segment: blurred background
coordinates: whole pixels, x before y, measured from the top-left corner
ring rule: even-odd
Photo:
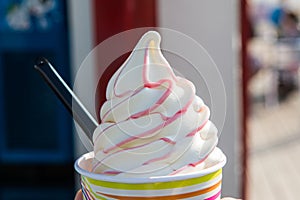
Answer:
[[[163,27],[179,31],[191,37],[205,48],[217,65],[223,80],[226,94],[226,118],[223,126],[218,127],[221,133],[219,145],[226,155],[228,160],[223,172],[222,194],[248,200],[261,199],[297,199],[297,190],[300,184],[299,166],[300,140],[300,94],[300,37],[299,21],[300,11],[300,2],[296,0],[230,0],[226,1],[212,0],[188,0],[184,1],[176,0],[90,0],[86,1],[76,0],[61,1],[57,0],[0,0],[0,177],[0,199],[6,200],[29,199],[72,199],[79,188],[79,180],[73,167],[74,160],[86,151],[73,127],[73,120],[61,103],[53,94],[33,67],[36,59],[41,56],[47,57],[67,83],[72,86],[76,73],[84,59],[95,46],[113,35],[129,29],[141,27]],[[112,64],[115,70],[126,59],[125,55]],[[210,96],[197,92],[206,102],[210,102]],[[206,66],[197,66],[199,71]],[[129,40],[137,41],[138,37]],[[108,80],[108,76],[100,80]],[[110,66],[100,66],[106,69]]]
[[[300,164],[297,159],[299,154],[300,140],[300,126],[299,122],[300,116],[300,97],[299,93],[300,89],[300,31],[299,27],[300,1],[286,0],[249,0],[247,5],[249,22],[248,29],[248,40],[247,44],[248,62],[248,80],[247,89],[249,100],[249,111],[247,116],[248,136],[249,140],[248,187],[248,199],[297,199],[297,194],[300,183],[300,175],[298,171]]]

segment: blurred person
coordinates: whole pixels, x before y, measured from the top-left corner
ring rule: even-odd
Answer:
[[[283,13],[278,29],[278,34],[279,38],[283,38],[287,37],[288,38],[299,37],[300,35],[300,33],[298,25],[299,21],[298,16],[294,13],[290,11],[287,11]]]
[[[270,14],[270,20],[277,29],[279,38],[286,37],[298,37],[300,32],[299,31],[298,24],[299,22],[298,17],[293,11],[288,8],[286,0],[281,0],[278,6],[273,9]]]
[[[278,40],[277,44],[281,59],[285,62],[280,64],[284,66],[278,66],[279,69],[278,74],[278,93],[281,100],[283,100],[292,92],[297,88],[297,79],[295,79],[295,74],[299,67],[300,60],[297,49],[299,48],[299,36],[300,38],[299,21],[298,16],[293,12],[286,10],[283,14],[281,18],[280,24],[278,28]]]
[[[277,6],[270,12],[269,19],[272,23],[272,24],[276,26],[278,32],[278,36],[279,38],[286,37],[298,37],[299,35],[298,22],[298,16],[292,11],[288,5],[288,1],[284,0],[280,0],[278,6]]]

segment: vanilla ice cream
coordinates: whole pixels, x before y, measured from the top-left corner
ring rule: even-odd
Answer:
[[[149,31],[143,35],[124,64],[116,71],[109,81],[106,92],[106,102],[102,105],[100,114],[101,122],[93,134],[94,152],[94,159],[92,172],[115,176],[132,177],[145,177],[169,175],[183,174],[204,169],[218,163],[223,158],[222,153],[216,146],[218,141],[217,130],[213,123],[209,120],[210,110],[196,93],[196,89],[192,82],[176,75],[163,55],[160,48],[160,35],[154,31]]]

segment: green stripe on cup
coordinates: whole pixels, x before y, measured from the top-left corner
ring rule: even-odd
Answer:
[[[104,200],[108,199],[103,197],[104,196],[101,196],[94,192],[90,186],[86,181],[87,181],[86,178],[87,177],[83,178],[82,179],[83,183],[84,182],[85,187],[87,187],[87,189],[88,189],[90,193],[92,193],[93,196],[100,200]]]
[[[181,180],[169,182],[165,182],[147,183],[120,183],[110,182],[92,179],[92,178],[85,177],[87,181],[91,184],[98,186],[115,189],[132,190],[154,190],[165,189],[180,188],[194,185],[206,182],[214,179],[222,173],[222,169],[219,169],[219,170],[210,174],[201,177],[193,178],[185,180]]]

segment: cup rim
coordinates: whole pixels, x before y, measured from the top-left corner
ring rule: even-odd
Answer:
[[[220,162],[217,164],[210,167],[197,172],[194,172],[186,174],[170,175],[169,177],[168,175],[151,177],[143,178],[129,177],[131,178],[125,177],[121,177],[111,176],[100,174],[93,173],[86,170],[81,167],[80,167],[79,163],[83,161],[83,159],[90,158],[94,156],[94,152],[89,152],[84,154],[78,158],[75,162],[74,166],[76,171],[81,175],[97,180],[112,182],[125,183],[143,183],[164,182],[168,182],[172,181],[183,180],[200,177],[214,172],[222,168],[223,168],[227,161],[227,159],[223,152],[217,147],[220,151],[224,159]]]

